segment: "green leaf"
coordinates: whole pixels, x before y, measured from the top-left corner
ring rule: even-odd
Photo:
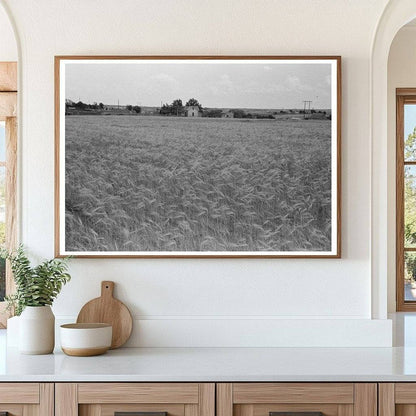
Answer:
[[[14,311],[16,315],[20,315],[23,310],[26,306],[38,306],[51,305],[65,284],[70,281],[71,277],[68,271],[68,265],[69,257],[62,259],[55,259],[47,260],[33,268],[28,258],[22,245],[20,245],[15,251],[8,251],[4,249],[0,249],[0,257],[7,259],[10,263],[16,285],[16,293],[5,298],[7,303],[7,308]]]

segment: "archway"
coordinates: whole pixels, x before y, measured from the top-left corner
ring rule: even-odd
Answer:
[[[388,183],[387,178],[388,154],[387,150],[388,146],[387,122],[388,116],[387,77],[388,73],[387,69],[389,50],[394,37],[401,27],[416,17],[416,3],[412,0],[392,0],[387,5],[380,19],[374,38],[371,54],[371,95],[370,99],[371,111],[371,137],[372,149],[371,172],[372,177],[371,194],[371,255],[372,285],[372,319],[386,319],[387,315],[388,247]]]
[[[18,54],[19,56],[17,40],[15,32],[14,26],[10,18],[9,12],[4,0],[0,0],[0,33],[1,37],[0,48],[0,61],[18,61]]]

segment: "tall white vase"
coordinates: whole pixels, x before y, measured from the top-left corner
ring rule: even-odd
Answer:
[[[48,354],[53,352],[55,336],[54,337],[55,322],[55,318],[50,306],[34,306],[36,307],[27,306],[20,316],[19,323],[19,351],[23,354]]]
[[[19,344],[19,324],[20,316],[15,316],[7,319],[7,346],[10,347],[14,347],[18,348]]]

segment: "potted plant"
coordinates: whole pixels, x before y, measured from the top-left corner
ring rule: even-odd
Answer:
[[[15,250],[10,252],[5,250],[0,252],[0,256],[9,260],[16,286],[16,293],[5,297],[9,310],[13,311],[15,315],[19,316],[19,352],[26,354],[47,354],[52,352],[54,348],[54,340],[55,318],[51,309],[51,305],[65,284],[70,280],[67,264],[68,258],[47,260],[33,268],[22,245]]]

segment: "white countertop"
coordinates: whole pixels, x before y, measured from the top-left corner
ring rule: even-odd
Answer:
[[[416,381],[416,347],[379,348],[124,348],[110,351],[104,355],[95,357],[69,357],[57,349],[54,354],[32,356],[19,354],[15,349],[7,349],[5,341],[5,331],[0,331],[0,381],[37,381],[41,382],[112,381],[138,382],[143,381],[204,381],[208,382],[237,381]]]

